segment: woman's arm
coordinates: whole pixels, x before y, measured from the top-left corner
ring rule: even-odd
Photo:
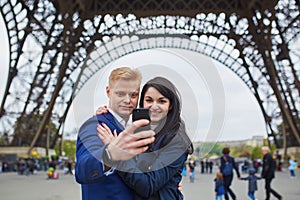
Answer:
[[[183,165],[186,160],[188,154],[184,154],[181,156],[176,160],[172,163],[160,169],[147,172],[140,171],[140,173],[131,173],[119,171],[118,172],[119,175],[126,184],[129,187],[133,189],[139,195],[145,198],[148,198],[156,192],[158,191],[165,186],[165,184],[169,182],[176,174],[180,174],[182,170]],[[165,155],[160,155],[163,156],[167,156]],[[163,163],[159,163],[162,164],[163,166]],[[178,182],[180,181],[179,179]]]
[[[220,159],[220,171],[222,174],[225,162],[224,157],[223,159],[224,154]]]
[[[236,163],[234,158],[232,156],[232,163],[235,170],[237,174],[238,178],[240,178],[240,174],[238,166]]]
[[[164,141],[164,137],[156,143],[154,150],[158,147],[158,150],[142,154],[138,156],[137,160],[135,160],[135,166],[131,165],[128,169],[132,169],[119,172],[120,176],[123,180],[130,188],[134,189],[137,194],[143,197],[147,198],[163,188],[166,184],[172,180],[174,187],[178,188],[178,184],[181,180],[181,174],[183,166],[187,158],[187,147],[180,136],[176,135],[167,145],[160,147],[161,141]],[[135,172],[133,173],[127,173],[129,172]]]

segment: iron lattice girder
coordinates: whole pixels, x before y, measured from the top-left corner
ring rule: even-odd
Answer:
[[[185,35],[189,38],[197,37],[196,42],[203,44],[205,49],[212,49],[208,51],[199,51],[223,63],[238,75],[247,85],[257,97],[263,108],[269,100],[274,100],[274,93],[270,93],[269,74],[265,66],[267,61],[273,57],[263,58],[263,48],[272,51],[275,55],[279,55],[278,44],[290,42],[299,32],[299,8],[295,2],[279,1],[180,1],[173,2],[168,1],[63,1],[4,1],[0,2],[1,12],[5,19],[9,35],[11,51],[9,80],[5,98],[10,95],[14,105],[18,104],[21,109],[8,108],[9,101],[3,101],[0,113],[13,116],[23,115],[29,112],[39,112],[44,113],[45,119],[41,127],[41,131],[51,116],[58,116],[55,120],[60,124],[65,118],[71,102],[72,90],[76,81],[86,82],[78,78],[84,60],[95,47],[108,47],[107,42],[126,35],[139,37],[143,36],[156,37],[158,33],[176,37],[176,34]],[[226,54],[226,44],[222,50],[213,46],[221,44],[217,41],[222,41],[240,52],[239,57],[233,57],[237,62],[225,62],[226,58],[231,56],[231,52]],[[30,37],[41,50],[37,49],[38,56],[26,56],[30,51],[23,46]],[[280,13],[281,17],[277,17],[278,26],[262,23],[267,20],[274,23],[274,17]],[[21,63],[20,58],[27,61],[33,68],[25,70]],[[13,85],[24,88],[22,93],[15,93]],[[276,30],[281,30],[285,42],[278,38]],[[269,38],[272,42],[271,46],[264,45],[265,36]],[[266,117],[266,122],[274,115],[269,113]],[[107,62],[112,61],[118,57],[110,57]],[[207,40],[203,40],[204,35],[208,35]],[[147,48],[154,48],[159,46],[152,45]],[[18,78],[20,84],[15,84]],[[24,93],[27,97],[24,103]],[[184,45],[177,48],[185,48]],[[38,60],[34,63],[34,58]]]
[[[242,17],[246,17],[244,10],[256,10],[263,12],[266,10],[274,8],[278,1],[274,0],[263,0],[265,1],[257,0],[201,0],[203,1],[195,0],[179,0],[175,1],[169,0],[108,0],[110,1],[102,0],[68,0],[64,1],[56,0],[57,1],[52,1],[59,12],[64,15],[67,14],[71,14],[80,11],[80,15],[85,19],[92,18],[97,15],[116,15],[121,14],[123,15],[134,14],[137,18],[153,16],[165,15],[177,16],[175,15],[193,17],[200,13],[206,13],[204,14],[213,13],[217,14],[224,13],[229,14],[235,13]]]

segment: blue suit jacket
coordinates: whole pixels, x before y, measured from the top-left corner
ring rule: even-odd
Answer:
[[[133,191],[127,187],[119,176],[114,172],[109,175],[104,174],[104,168],[102,162],[102,156],[105,146],[102,142],[98,137],[96,128],[98,123],[104,122],[112,130],[116,129],[119,134],[123,129],[114,118],[111,113],[107,113],[109,114],[104,114],[93,117],[87,120],[81,127],[78,134],[76,149],[76,158],[75,173],[76,181],[81,184],[82,190],[82,199],[85,200],[133,200]]]

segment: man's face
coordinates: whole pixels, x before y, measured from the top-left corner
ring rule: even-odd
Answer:
[[[264,150],[263,148],[262,153],[264,155],[266,155],[268,152],[268,150]]]
[[[106,92],[109,99],[109,108],[111,109],[123,118],[127,120],[133,109],[137,107],[139,95],[139,91],[140,87],[139,81],[135,80],[125,80],[121,79],[116,81],[110,86],[112,87],[106,87]]]

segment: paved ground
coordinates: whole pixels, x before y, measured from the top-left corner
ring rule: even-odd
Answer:
[[[31,175],[27,176],[23,175],[17,175],[17,173],[4,173],[0,174],[0,199],[3,200],[80,200],[80,186],[74,180],[74,175],[63,175],[63,172],[60,172],[60,177],[56,180],[46,180],[46,172],[37,172],[37,175]]]
[[[185,199],[190,200],[214,200],[214,190],[213,192],[214,184],[213,180],[214,178],[214,174],[203,174],[197,173],[195,179],[195,183],[189,183],[188,177],[184,177],[183,182],[183,188]],[[294,179],[289,179],[289,172],[285,170],[286,171],[280,172],[276,172],[276,177],[272,182],[272,186],[276,191],[282,195],[284,200],[300,200],[300,174],[297,172],[298,178]],[[251,199],[247,196],[248,188],[248,182],[239,180],[235,177],[233,183],[231,187],[236,194],[238,200],[246,200]],[[264,180],[258,180],[258,191],[256,191],[255,195],[258,200],[265,200]],[[271,196],[271,200],[273,199],[276,200],[275,196]],[[242,177],[247,176],[247,174],[241,174]]]
[[[36,175],[24,176],[17,175],[16,173],[4,173],[0,174],[0,199],[3,200],[80,200],[81,198],[80,186],[75,181],[73,175],[65,175],[61,172],[58,180],[46,180],[46,172],[38,172]],[[214,200],[214,195],[213,191],[214,183],[213,184],[214,174],[200,174],[197,168],[196,178],[194,183],[189,183],[188,177],[183,177],[183,190],[186,200]],[[277,172],[274,181],[272,185],[278,192],[282,194],[284,200],[299,200],[300,198],[300,174],[296,174],[299,176],[297,179],[290,179],[287,171],[282,172]],[[245,200],[249,199],[247,196],[247,182],[235,179],[232,188],[236,193],[239,200]],[[259,181],[258,185],[260,189],[255,193],[258,200],[264,200],[264,181]]]

